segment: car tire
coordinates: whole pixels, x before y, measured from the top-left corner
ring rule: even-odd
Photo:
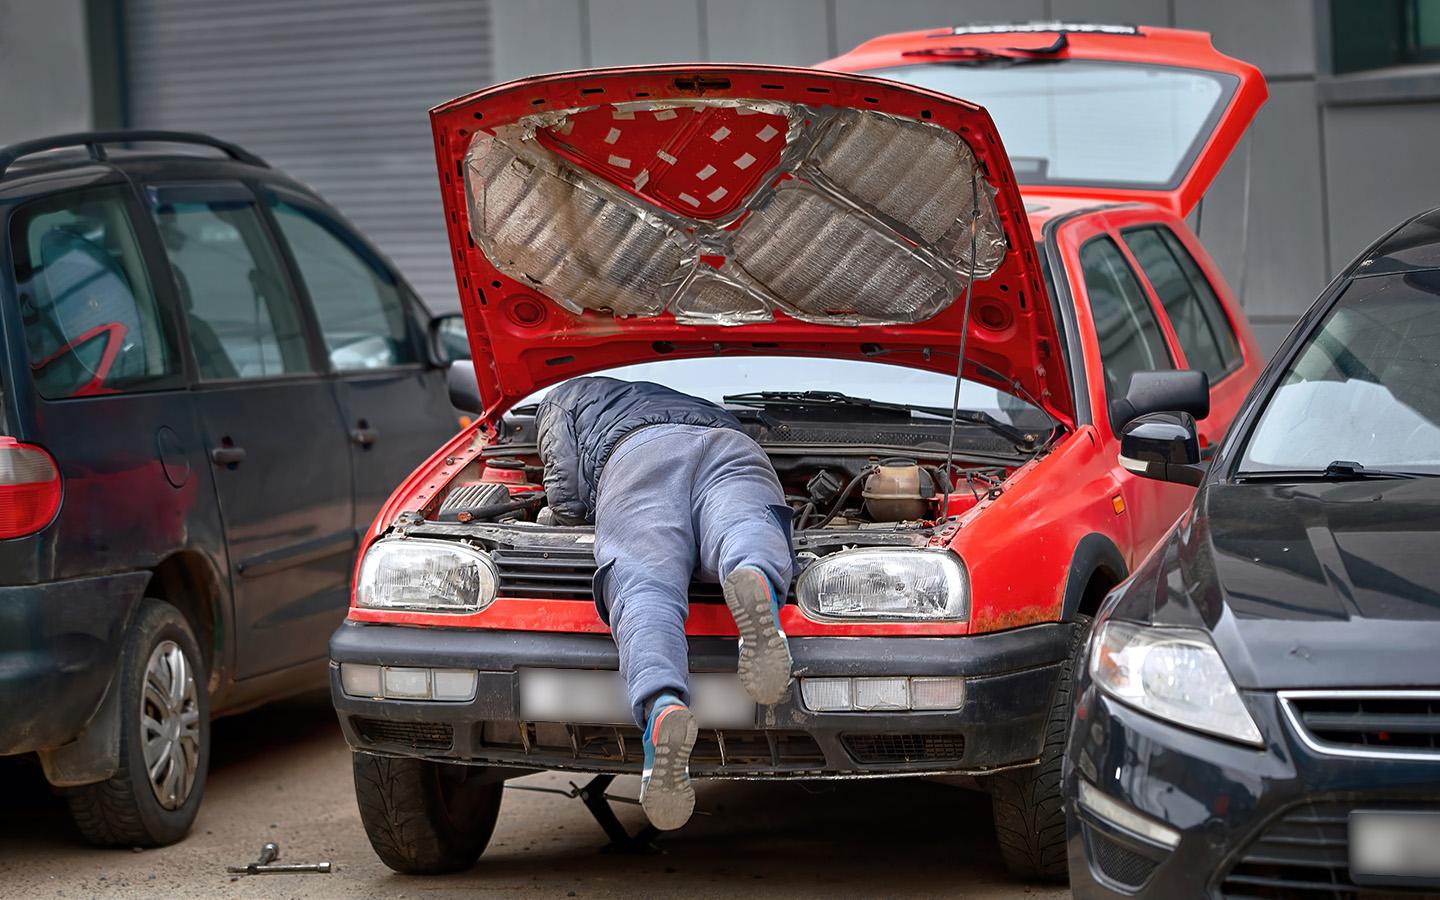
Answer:
[[[403,874],[428,875],[461,871],[473,867],[489,843],[501,806],[504,783],[481,766],[440,763],[418,759],[380,756],[358,751],[352,755],[357,799],[362,822],[374,851],[388,867]]]
[[[207,677],[193,629],[180,611],[161,600],[145,598],[140,605],[121,652],[114,688],[119,691],[119,766],[107,781],[62,790],[79,833],[93,845],[118,847],[155,847],[175,843],[187,834],[197,814],[208,769],[210,729]]]
[[[1061,767],[1074,704],[1075,669],[1090,632],[1090,616],[1076,616],[1067,659],[1062,662],[1060,676],[1045,725],[1044,743],[1038,764],[989,776],[985,782],[992,801],[992,816],[1003,862],[1012,874],[1031,880],[1063,883],[1068,877],[1066,829],[1061,782]]]

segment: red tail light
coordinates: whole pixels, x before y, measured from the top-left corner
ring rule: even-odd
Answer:
[[[19,442],[13,438],[0,436],[0,539],[19,537],[41,530],[53,519],[59,507],[62,493],[60,475],[53,459],[41,448]]]

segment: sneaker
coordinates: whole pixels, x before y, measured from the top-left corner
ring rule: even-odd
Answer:
[[[654,705],[643,735],[644,763],[640,792],[640,804],[653,826],[661,830],[679,829],[691,818],[695,805],[695,794],[689,774],[688,762],[698,734],[697,724],[691,710],[672,695],[663,695]]]
[[[723,583],[723,594],[740,634],[738,672],[742,685],[757,703],[768,705],[777,703],[784,698],[792,677],[792,659],[786,638],[779,626],[778,602],[766,576],[756,568],[744,567],[733,570]]]

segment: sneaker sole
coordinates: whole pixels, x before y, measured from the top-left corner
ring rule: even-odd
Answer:
[[[680,707],[665,715],[656,726],[653,769],[642,787],[640,803],[651,824],[659,830],[675,830],[686,824],[693,814],[695,803],[695,793],[688,769],[689,759],[698,735],[698,728],[693,714],[688,708]]]
[[[787,641],[777,626],[772,606],[770,589],[764,576],[755,570],[739,569],[730,574],[723,583],[724,598],[736,623],[742,642],[739,650],[738,675],[747,692],[758,704],[771,705],[782,701],[789,687],[792,676],[792,659]]]

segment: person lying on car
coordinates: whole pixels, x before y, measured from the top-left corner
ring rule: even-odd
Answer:
[[[594,596],[600,616],[609,625],[619,650],[620,669],[635,722],[643,728],[644,764],[639,801],[653,825],[664,830],[679,828],[692,816],[695,800],[687,765],[698,733],[688,691],[688,657],[685,631],[690,583],[698,570],[702,579],[719,582],[740,634],[738,673],[745,690],[760,704],[779,703],[791,682],[792,659],[778,619],[779,598],[785,597],[793,574],[790,516],[779,480],[763,448],[742,431],[738,419],[716,404],[652,383],[582,376],[551,390],[538,408],[536,421],[547,503],[557,522],[595,524]]]

